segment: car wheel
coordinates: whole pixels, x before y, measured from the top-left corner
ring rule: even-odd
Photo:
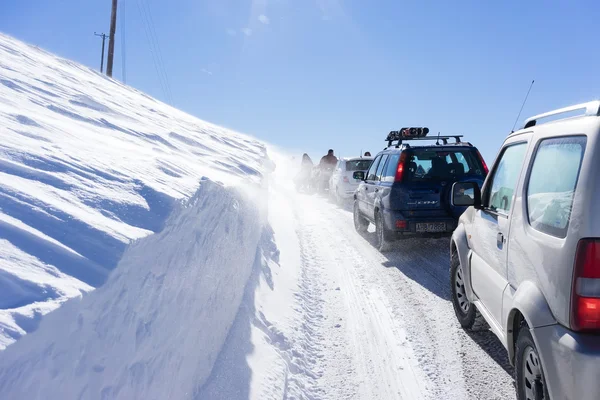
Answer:
[[[457,252],[454,252],[451,257],[450,279],[451,287],[451,295],[453,307],[458,320],[461,325],[464,329],[475,331],[480,330],[487,329],[488,326],[485,320],[478,310],[476,306],[469,301],[466,294],[463,270],[459,260]]]
[[[353,215],[355,230],[359,233],[363,234],[367,231],[369,223],[360,213],[358,205],[358,203],[355,199],[353,210]]]
[[[519,331],[516,346],[516,382],[517,396],[518,400],[548,400],[550,399],[541,364],[537,349],[527,325],[523,324]]]
[[[375,220],[376,236],[376,245],[377,249],[381,252],[385,252],[389,251],[391,247],[390,234],[385,227],[381,213],[377,212]]]

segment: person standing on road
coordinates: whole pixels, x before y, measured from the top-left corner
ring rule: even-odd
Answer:
[[[318,190],[322,192],[328,187],[328,183],[329,179],[332,175],[335,168],[338,162],[337,158],[334,154],[334,149],[329,149],[328,154],[322,157],[319,163],[317,178],[316,182]]]
[[[308,180],[311,174],[314,165],[310,157],[307,153],[304,153],[302,157],[301,168],[300,173],[302,177],[302,179]]]
[[[296,181],[297,188],[304,190],[308,189],[310,186],[310,180],[314,164],[313,163],[310,157],[307,153],[303,153],[301,164],[300,171],[296,177],[295,181]]]
[[[334,154],[334,150],[329,148],[328,153],[328,154],[322,157],[318,166],[322,169],[330,168],[334,168],[336,165],[338,161],[337,157]]]

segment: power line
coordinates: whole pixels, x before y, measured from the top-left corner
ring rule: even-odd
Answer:
[[[150,28],[151,34],[153,38],[159,61],[159,65],[162,69],[162,72],[164,76],[165,85],[169,94],[170,101],[172,104],[172,93],[165,66],[164,60],[162,54],[161,48],[160,48],[153,18],[150,6],[147,1],[143,0],[141,2],[145,3],[150,23]]]
[[[156,35],[150,15],[146,8],[145,9],[143,0],[137,0],[136,3],[144,26],[144,30],[148,41],[151,55],[159,80],[159,84],[167,102],[172,104],[172,98],[170,88],[168,81],[168,77],[163,64],[161,63],[162,59],[159,54],[160,50],[156,39]]]
[[[142,9],[140,2],[140,0],[136,0],[136,4],[139,12],[142,19],[142,23],[146,37],[148,42],[151,55],[154,66],[159,79],[159,83],[163,94],[167,99],[167,94],[164,85],[161,73],[160,74],[158,64],[157,62],[155,52],[152,41],[151,42],[149,31],[148,24],[145,13]]]

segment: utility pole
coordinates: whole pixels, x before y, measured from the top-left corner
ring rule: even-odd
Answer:
[[[94,32],[94,35],[97,36],[102,37],[102,48],[101,61],[101,65],[100,72],[103,73],[104,60],[105,48],[105,42],[107,35],[103,33],[101,34]]]
[[[112,78],[113,68],[114,55],[115,39],[116,25],[117,11],[117,4],[118,0],[112,0],[111,25],[110,23],[109,42],[108,52],[107,67],[107,75]]]

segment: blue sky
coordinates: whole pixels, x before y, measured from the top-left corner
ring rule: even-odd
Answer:
[[[600,52],[594,50],[597,41],[600,1],[488,1],[310,0],[121,0],[126,43],[127,83],[162,100],[167,100],[160,86],[140,14],[140,5],[146,4],[151,11],[170,84],[174,106],[203,119],[247,133],[290,150],[308,151],[315,159],[331,147],[340,155],[357,155],[361,149],[376,152],[385,146],[384,139],[388,131],[405,126],[428,126],[433,133],[460,134],[479,147],[489,164],[512,126],[531,80],[537,80],[521,119],[540,112],[600,97]],[[33,1],[6,0],[0,17],[0,31],[98,69],[101,40],[93,35],[94,31],[108,33],[111,0],[75,0]],[[115,77],[121,78],[121,36],[124,27],[118,26]]]

